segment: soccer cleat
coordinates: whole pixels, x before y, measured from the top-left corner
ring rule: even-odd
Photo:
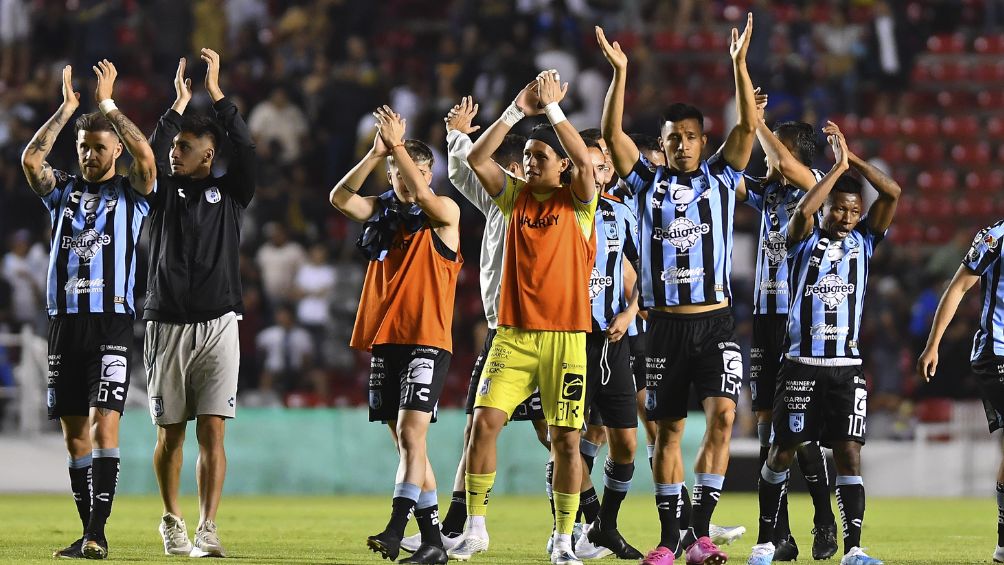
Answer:
[[[746,532],[745,526],[720,526],[711,524],[709,530],[709,537],[717,546],[729,545],[743,536]]]
[[[798,556],[799,551],[797,545],[793,536],[790,535],[786,538],[777,542],[773,560],[779,562],[796,561]]]
[[[754,545],[751,551],[751,554],[746,565],[769,565],[772,563],[775,553],[775,548],[773,544],[769,542],[766,543]]]
[[[856,547],[852,547],[841,559],[840,565],[883,565],[882,561],[869,556],[864,552],[864,548]]]
[[[728,556],[723,552],[706,536],[701,536],[695,543],[688,547],[686,554],[686,563],[689,565],[722,565],[727,562]]]
[[[105,559],[108,554],[108,544],[106,539],[89,539],[85,536],[83,540],[81,552],[84,558],[89,559]]]
[[[215,522],[211,520],[207,520],[197,528],[195,537],[194,546],[190,554],[191,557],[226,557],[224,549],[219,539]]]
[[[375,553],[379,553],[382,557],[393,561],[397,559],[400,553],[401,539],[394,533],[386,530],[378,534],[367,538],[367,545],[369,549]]]
[[[596,529],[597,523],[586,524],[583,529],[583,535],[580,535],[574,547],[574,553],[580,559],[599,559],[607,556],[613,553],[610,549],[601,545],[595,545],[591,540],[589,535],[592,530]]]
[[[552,553],[554,545],[554,539],[556,534],[556,530],[552,530],[552,533],[547,542],[545,547],[545,551],[548,556]]]
[[[421,534],[420,532],[402,539],[400,545],[400,549],[409,553],[414,553],[421,545]]]
[[[641,563],[640,565],[673,565],[675,561],[675,556],[673,551],[663,546],[659,546],[649,552]]]
[[[812,533],[814,537],[812,549],[812,553],[813,559],[818,560],[828,559],[836,553],[838,548],[836,533],[836,524],[833,524],[812,529]]]
[[[598,527],[598,523],[594,523],[589,529],[585,537],[590,544],[596,547],[607,548],[619,559],[640,559],[644,556],[638,550],[626,542],[626,541],[617,529],[604,530]],[[578,546],[576,546],[576,554],[583,559],[590,559],[585,555],[579,551]]]
[[[570,548],[564,547],[555,547],[551,554],[550,561],[553,565],[583,565],[582,562]]]
[[[574,523],[573,530],[571,535],[572,539],[572,547],[575,546],[579,538],[583,535],[584,527],[585,525],[581,523]]]
[[[993,561],[996,563],[1004,563],[1004,547],[1000,546],[997,546],[995,551],[993,555]]]
[[[186,525],[183,519],[170,513],[167,513],[162,516],[162,520],[158,528],[163,540],[166,555],[189,555],[193,548],[192,544],[188,537]]]
[[[455,546],[450,550],[447,551],[448,557],[453,560],[466,561],[470,559],[475,554],[487,551],[489,544],[489,539],[474,533],[469,533],[464,535],[463,539]]]
[[[82,559],[85,557],[82,552],[83,538],[80,538],[75,541],[65,548],[54,552],[52,558]]]
[[[402,559],[397,563],[428,564],[446,564],[449,559],[446,550],[441,547],[429,545],[421,545],[413,553],[410,557]]]

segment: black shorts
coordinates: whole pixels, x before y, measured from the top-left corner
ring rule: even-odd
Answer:
[[[585,405],[589,407],[589,424],[621,429],[637,427],[636,389],[630,362],[630,347],[627,339],[622,339],[616,342],[609,341],[603,332],[593,332],[586,335],[587,375]]]
[[[639,333],[634,336],[627,336],[630,350],[630,355],[632,370],[634,376],[636,392],[645,390],[646,386],[646,370],[645,365],[646,339],[646,333],[639,328]]]
[[[773,410],[772,424],[775,442],[782,447],[793,447],[809,441],[819,441],[828,446],[835,441],[850,440],[865,444],[867,409],[867,389],[862,365],[825,367],[813,366],[785,359],[781,365]]]
[[[987,418],[990,432],[1004,428],[1004,357],[992,357],[987,359],[973,362],[972,367],[973,371],[976,376]]]
[[[690,388],[694,386],[699,401],[712,397],[725,397],[737,403],[742,383],[743,371],[742,353],[737,343],[734,320],[730,307],[708,313],[692,314],[672,314],[650,309],[648,320],[646,366],[648,391],[646,405],[648,420],[678,420],[687,417]]]
[[[371,370],[368,384],[369,400],[369,421],[397,421],[399,410],[411,410],[432,413],[432,420],[436,420],[439,399],[443,389],[452,356],[450,352],[434,347],[392,344],[373,345],[372,351]]]
[[[752,321],[752,342],[750,352],[749,380],[752,399],[752,408],[754,412],[773,410],[778,372],[785,352],[784,347],[787,331],[787,314],[754,314]]]
[[[479,353],[472,371],[465,408],[465,414],[473,415],[475,401],[485,363],[494,338],[497,333],[497,329],[489,329],[482,349]],[[536,392],[516,407],[511,417],[511,421],[528,421],[544,419],[539,393]]]
[[[115,410],[121,414],[124,409],[130,381],[131,363],[134,342],[132,317],[124,314],[73,314],[50,318],[48,336],[47,406],[49,420],[65,416],[88,416],[90,407]]]

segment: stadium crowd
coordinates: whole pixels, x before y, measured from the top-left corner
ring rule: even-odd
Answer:
[[[724,52],[729,28],[750,8],[763,32],[755,35],[748,56],[753,82],[769,93],[768,122],[796,119],[819,125],[832,116],[910,116],[913,61],[928,48],[928,37],[961,32],[973,35],[995,31],[1004,11],[997,1],[772,1],[536,0],[372,1],[160,0],[0,0],[0,257],[0,333],[28,326],[44,336],[48,217],[18,168],[20,154],[38,125],[57,103],[60,67],[68,62],[76,68],[77,91],[92,92],[94,79],[85,70],[102,57],[115,61],[121,75],[117,101],[147,134],[174,97],[171,81],[179,52],[186,52],[195,76],[197,46],[218,46],[224,62],[221,83],[247,118],[258,150],[258,194],[244,218],[241,264],[246,310],[241,326],[241,406],[332,406],[365,404],[369,359],[347,347],[366,263],[355,247],[359,228],[327,205],[328,191],[373,140],[373,107],[387,102],[409,121],[408,136],[424,140],[435,151],[434,189],[455,198],[462,210],[461,251],[467,260],[457,288],[454,361],[442,404],[456,406],[463,402],[474,357],[486,332],[476,270],[482,217],[447,181],[443,116],[464,95],[473,94],[484,126],[500,114],[514,92],[540,69],[556,68],[575,94],[566,104],[571,121],[582,127],[598,127],[610,69],[597,49],[591,26],[599,22],[633,54],[625,130],[656,134],[660,110],[674,100],[696,103],[706,112],[711,146],[719,146],[724,124],[735,122],[731,70]],[[927,397],[974,397],[967,355],[979,307],[972,296],[945,339],[939,380],[920,386],[912,375],[944,283],[951,278],[972,237],[983,224],[961,220],[948,245],[898,244],[883,246],[875,257],[863,338],[872,397],[872,436],[908,437],[915,401]],[[753,212],[738,206],[733,283],[736,315],[742,339],[749,340],[757,222]],[[74,170],[72,144],[57,143],[50,160],[59,169]],[[0,386],[11,386],[17,351],[0,352]],[[208,112],[211,100],[198,89],[189,110]],[[535,58],[520,57],[522,43],[540,37]],[[145,277],[139,277],[136,296],[143,297]],[[762,159],[754,157],[751,170],[763,169]]]

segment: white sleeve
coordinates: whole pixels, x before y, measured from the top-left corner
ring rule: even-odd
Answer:
[[[486,216],[494,205],[491,197],[486,191],[467,161],[467,157],[471,150],[473,143],[467,135],[457,130],[452,130],[447,134],[448,154],[448,176],[452,184],[473,204]]]

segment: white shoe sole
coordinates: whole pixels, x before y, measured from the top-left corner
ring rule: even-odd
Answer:
[[[473,555],[487,551],[489,544],[488,540],[484,540],[479,538],[466,538],[459,542],[454,549],[447,552],[449,559],[460,561],[468,561]],[[455,550],[467,541],[467,547],[461,552]]]
[[[728,528],[714,537],[711,537],[712,542],[718,546],[729,545],[742,537],[746,532],[746,528],[743,526],[736,526],[738,527]]]
[[[209,557],[220,558],[226,558],[225,554],[222,549],[223,548],[206,550],[200,548],[194,545],[188,557],[199,558]]]
[[[418,533],[411,536],[408,536],[402,539],[400,546],[400,550],[406,551],[410,553],[414,553],[421,545],[421,535],[422,534]]]

